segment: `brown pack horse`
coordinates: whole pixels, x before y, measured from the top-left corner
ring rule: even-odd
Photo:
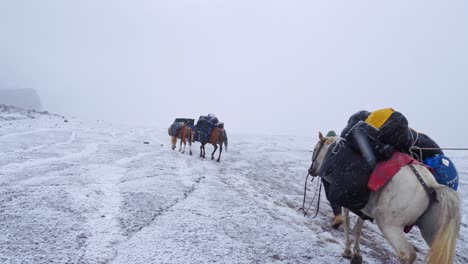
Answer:
[[[176,136],[171,136],[172,150],[175,150],[177,142],[177,139],[180,139],[180,146],[179,151],[184,155],[185,151],[187,140],[189,144],[189,152],[192,156],[192,152],[191,148],[193,140],[193,132],[192,128],[188,125],[184,124],[177,133]],[[182,144],[184,144],[184,147],[182,151],[182,148]],[[170,133],[171,128],[169,128],[168,131]]]
[[[209,143],[213,145],[214,146],[214,150],[211,156],[211,159],[214,160],[214,155],[217,150],[219,144],[219,150],[220,148],[218,159],[215,161],[220,162],[221,155],[223,148],[223,142],[224,144],[227,152],[228,140],[227,135],[225,130],[223,129],[225,128],[216,127],[214,128],[213,128],[210,134],[209,138],[207,142],[201,142],[200,151],[200,157],[205,158],[205,144]]]

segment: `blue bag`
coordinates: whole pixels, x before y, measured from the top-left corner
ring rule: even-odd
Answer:
[[[450,187],[456,191],[458,187],[458,173],[452,161],[448,158],[442,154],[437,154],[437,155],[424,159],[424,164],[434,169],[433,175],[438,183]]]

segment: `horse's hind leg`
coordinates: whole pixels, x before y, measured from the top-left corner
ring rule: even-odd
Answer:
[[[360,237],[362,232],[362,228],[364,221],[362,218],[358,217],[358,219],[354,227],[354,240],[353,255],[351,261],[351,263],[361,264],[362,262],[362,256],[361,256],[359,244],[360,244]]]
[[[396,253],[401,264],[410,264],[414,262],[416,258],[416,252],[413,246],[409,243],[404,234],[402,226],[384,225],[376,219],[378,225],[384,236],[394,249]]]
[[[216,144],[213,144],[214,148],[214,152],[213,150],[211,157],[211,160],[214,160],[214,155],[218,148]]]
[[[192,145],[192,141],[190,139],[189,141],[189,154],[192,155],[192,148],[191,150]]]
[[[184,146],[182,151],[182,154],[186,153],[185,152],[186,144],[185,139],[183,143],[184,143]]]
[[[181,153],[182,147],[183,140],[181,138],[180,143],[179,153],[180,151]]]
[[[430,249],[426,257],[426,261],[430,264],[449,263],[454,263],[453,259],[455,254],[456,241],[460,230],[460,224],[461,220],[459,200],[457,193],[445,186],[438,186],[436,189],[438,202],[433,202],[416,223],[420,229],[422,236],[430,247]]]
[[[431,246],[440,227],[441,217],[439,217],[441,214],[439,207],[440,207],[439,203],[432,203],[422,216],[418,219],[416,223],[420,230],[422,236],[428,245]]]
[[[345,239],[345,249],[342,255],[345,258],[351,259],[352,255],[350,247],[351,243],[351,241],[349,235],[349,227],[350,223],[349,214],[349,209],[345,208],[343,209],[344,219],[344,223],[343,223]]]
[[[222,152],[222,141],[220,144],[219,156],[217,160],[217,162],[220,162],[220,160]]]

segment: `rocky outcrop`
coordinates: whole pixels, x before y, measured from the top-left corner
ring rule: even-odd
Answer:
[[[42,110],[42,106],[40,98],[37,92],[33,89],[0,89],[0,104],[9,105],[28,110],[33,110],[40,111]]]

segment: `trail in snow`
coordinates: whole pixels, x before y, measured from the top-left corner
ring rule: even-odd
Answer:
[[[304,216],[299,209],[302,205],[303,185],[315,138],[276,136],[229,135],[229,151],[223,153],[220,163],[198,157],[198,142],[193,145],[194,156],[171,151],[166,129],[115,127],[102,122],[84,123],[73,120],[57,129],[53,128],[59,121],[48,118],[14,121],[12,125],[2,127],[0,142],[5,147],[0,149],[0,263],[7,263],[304,263],[349,263],[340,256],[344,248],[343,231],[330,228],[331,210],[323,195],[320,214],[314,219]],[[365,222],[361,248],[365,263],[398,263],[395,254],[374,224]],[[468,155],[453,153],[453,160],[461,173],[459,191],[464,209],[468,206],[465,193],[467,189]],[[457,263],[468,263],[468,219],[463,211],[462,227],[457,247]],[[422,263],[427,248],[416,228],[408,236],[418,249],[418,263]],[[313,194],[313,185],[309,185],[309,194]]]

